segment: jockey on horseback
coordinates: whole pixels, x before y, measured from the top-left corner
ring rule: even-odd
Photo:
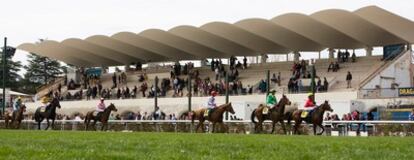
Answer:
[[[268,106],[263,109],[263,113],[266,114],[268,113],[268,109],[267,107],[271,108],[275,106],[277,104],[277,100],[275,96],[276,90],[274,90],[270,91],[270,94],[268,94],[267,98],[266,96],[266,105]]]
[[[216,102],[215,101],[215,97],[216,97],[218,93],[216,91],[213,91],[212,90],[211,95],[208,99],[207,105],[208,111],[208,112],[207,116],[209,117],[213,111],[217,106]]]
[[[105,103],[104,102],[104,98],[101,98],[99,103],[98,103],[96,108],[97,116],[100,116],[101,113],[104,112],[104,111],[106,107]]]
[[[308,96],[308,98],[304,106],[304,111],[305,111],[304,113],[306,114],[302,114],[302,118],[306,117],[311,114],[316,107],[316,105],[314,101],[314,95],[313,93],[309,93]]]
[[[22,101],[20,95],[15,101],[13,105],[13,111],[18,111],[22,104]]]
[[[104,102],[104,98],[101,98],[99,103],[97,104],[96,111],[99,112],[103,112],[105,110],[106,106]]]

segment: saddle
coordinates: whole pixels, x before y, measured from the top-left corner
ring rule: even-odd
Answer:
[[[93,111],[92,114],[94,117],[98,116],[99,112],[97,111]]]
[[[215,110],[213,109],[206,109],[204,112],[203,116],[206,117],[207,117]],[[210,114],[210,112],[211,112],[211,113]]]
[[[41,112],[45,112],[47,107],[48,106],[40,106],[42,107],[38,107],[40,108],[39,111]]]

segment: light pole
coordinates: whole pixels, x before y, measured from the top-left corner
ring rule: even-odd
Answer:
[[[6,99],[5,92],[5,83],[6,77],[5,79],[6,73],[5,74],[6,70],[6,61],[7,45],[7,37],[5,37],[4,40],[4,45],[2,57],[2,75],[3,73],[2,78],[2,84],[3,92],[2,99],[3,97],[2,103],[3,107],[2,105],[2,113],[4,113],[6,105],[6,101],[5,97]]]

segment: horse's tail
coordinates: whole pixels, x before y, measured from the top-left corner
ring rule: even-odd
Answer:
[[[255,119],[256,109],[254,109],[251,114],[251,121],[254,123],[256,123]]]

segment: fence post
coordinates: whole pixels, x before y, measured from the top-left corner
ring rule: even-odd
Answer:
[[[192,97],[192,88],[191,81],[191,77],[189,74],[187,81],[188,79],[188,87],[187,85],[188,91],[188,110],[190,113],[192,106],[192,102],[191,104],[192,99],[191,101]]]
[[[229,102],[229,82],[228,75],[226,72],[225,79],[226,88],[225,93],[225,103],[228,104]],[[228,113],[226,110],[225,115],[225,119],[228,120]]]
[[[156,76],[155,79],[155,84],[154,88],[155,86],[154,97],[154,112],[155,112],[158,105],[158,76]]]

